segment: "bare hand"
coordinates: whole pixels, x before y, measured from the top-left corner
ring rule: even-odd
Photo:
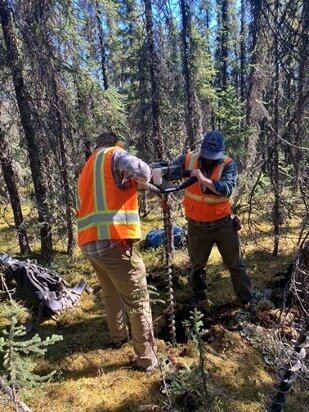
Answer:
[[[204,179],[204,177],[200,169],[195,169],[192,171],[191,172],[190,176],[194,176],[198,178],[199,182],[200,181]]]

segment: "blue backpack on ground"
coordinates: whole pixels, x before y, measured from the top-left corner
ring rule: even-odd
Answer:
[[[165,236],[164,229],[152,229],[146,236],[144,247],[147,248],[156,248],[163,245],[164,247],[165,240]],[[174,246],[175,248],[179,248],[183,247],[187,245],[187,240],[186,231],[180,227],[173,225],[172,229],[173,233]]]

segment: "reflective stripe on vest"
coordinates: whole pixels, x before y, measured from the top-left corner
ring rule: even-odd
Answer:
[[[194,200],[203,202],[211,204],[214,204],[221,203],[227,200],[227,197],[223,197],[217,196],[216,198],[212,197],[209,197],[212,195],[197,195],[192,193],[187,190],[185,190],[185,196]]]
[[[185,190],[184,195],[189,198],[194,200],[211,204],[215,204],[224,202],[229,199],[225,196],[221,196],[214,194],[208,194],[198,195],[191,192],[190,188]],[[215,167],[211,175],[211,179],[216,180],[220,179],[223,171],[226,164],[230,163],[232,159],[225,157],[223,162]],[[199,152],[195,152],[188,155],[189,159],[188,166],[185,168],[188,170],[193,170],[198,168],[198,161],[200,154]],[[186,161],[187,164],[187,158]]]
[[[112,148],[102,149],[94,153],[87,161],[82,171],[78,182],[77,205],[77,210],[78,244],[81,245],[93,241],[103,239],[139,239],[141,235],[140,219],[138,213],[137,194],[135,186],[125,190],[120,190],[114,181],[112,173],[112,158],[115,150],[124,150],[114,147]]]
[[[185,193],[183,203],[185,210],[186,217],[199,222],[211,222],[222,219],[231,213],[231,208],[228,196],[227,197],[215,194],[206,194],[202,193],[201,183],[197,182],[185,190]],[[193,153],[187,155],[185,163],[186,170],[187,169],[193,170],[199,167],[198,160],[199,162],[199,153]],[[225,158],[223,162],[217,165],[213,170],[210,178],[213,180],[219,180],[226,164],[232,161],[230,158]]]

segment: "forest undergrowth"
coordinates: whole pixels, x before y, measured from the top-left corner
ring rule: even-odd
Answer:
[[[297,338],[296,322],[298,313],[292,308],[287,312],[283,311],[284,293],[296,253],[300,221],[296,219],[285,222],[282,227],[279,256],[273,257],[271,253],[272,247],[271,225],[265,213],[263,221],[259,218],[259,229],[253,230],[246,220],[246,213],[242,213],[243,228],[240,233],[245,261],[258,300],[257,313],[253,314],[241,306],[234,295],[229,275],[222,263],[218,251],[214,248],[209,260],[207,276],[209,300],[195,311],[190,305],[189,262],[186,248],[175,250],[173,257],[173,284],[175,293],[177,342],[174,346],[169,343],[165,305],[161,302],[152,305],[159,357],[161,368],[149,374],[133,370],[133,349],[130,341],[118,350],[111,349],[103,303],[98,282],[89,265],[77,249],[73,257],[69,257],[62,251],[60,243],[53,263],[50,267],[72,285],[82,278],[87,281],[90,291],[84,292],[78,306],[64,312],[56,318],[44,321],[35,330],[43,340],[52,335],[61,335],[63,339],[53,344],[47,351],[43,359],[36,360],[35,371],[38,375],[46,375],[55,370],[52,378],[33,387],[19,387],[18,396],[33,411],[60,412],[124,412],[171,411],[254,412],[263,411],[277,378],[276,372],[280,363],[280,346],[282,341],[289,342]],[[154,286],[164,301],[164,248],[144,250],[143,239],[138,246],[143,256],[148,272],[148,283]],[[284,412],[308,412],[308,379],[297,379],[287,397],[284,406]],[[20,259],[13,229],[8,229],[7,224],[11,217],[8,211],[5,220],[0,221],[0,235],[1,251]],[[163,227],[159,208],[154,207],[143,219],[143,236],[151,229]],[[9,322],[9,302],[2,292],[0,304],[1,310],[0,327],[1,337]],[[173,201],[173,223],[185,227],[185,221],[178,203]],[[31,312],[25,308],[19,308],[18,321],[24,325],[29,324]],[[1,394],[0,410],[4,412],[15,410],[13,403]],[[203,388],[203,378],[207,387]]]

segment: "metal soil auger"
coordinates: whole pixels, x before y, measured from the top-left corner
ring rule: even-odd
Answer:
[[[149,188],[161,196],[161,205],[163,216],[165,239],[165,276],[166,294],[168,321],[169,336],[172,344],[176,345],[175,309],[175,303],[172,276],[172,253],[174,248],[173,239],[173,232],[171,212],[169,201],[169,194],[176,191],[183,190],[197,181],[196,177],[190,177],[190,171],[183,171],[181,166],[176,165],[168,166],[168,162],[159,162],[151,165],[153,172],[153,185],[149,184]],[[185,182],[178,186],[174,184],[174,182],[183,178],[184,177],[189,177]]]

